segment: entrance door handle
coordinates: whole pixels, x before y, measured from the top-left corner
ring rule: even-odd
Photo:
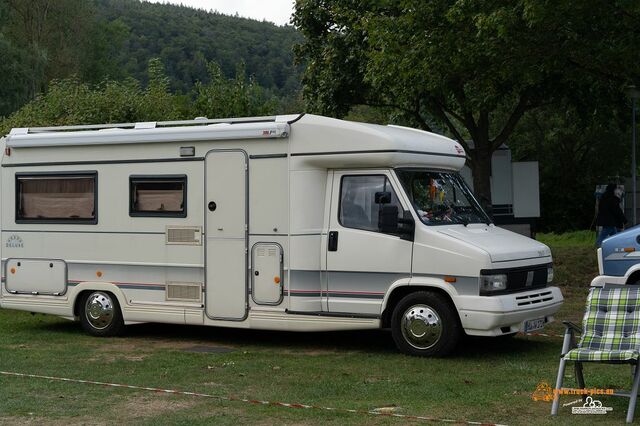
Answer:
[[[338,232],[336,231],[330,231],[328,235],[328,251],[337,251],[338,247]]]

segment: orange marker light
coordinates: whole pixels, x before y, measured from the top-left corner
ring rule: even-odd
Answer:
[[[100,271],[96,271],[96,275],[98,278],[102,277],[103,273]]]
[[[452,283],[456,282],[458,280],[454,277],[449,276],[445,276],[444,279],[445,282]]]
[[[16,270],[13,266],[10,270],[11,273],[14,274],[16,273]]]
[[[274,276],[274,282],[277,284],[279,284],[281,280],[280,281],[280,277],[276,276],[275,278]]]
[[[625,247],[624,250],[624,252],[634,252],[635,250],[635,248],[631,247]]]

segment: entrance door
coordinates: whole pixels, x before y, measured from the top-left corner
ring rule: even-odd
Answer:
[[[240,320],[246,318],[247,306],[247,212],[248,208],[247,191],[248,182],[247,175],[247,157],[245,151],[211,151],[206,155],[205,166],[205,232],[206,236],[205,259],[206,276],[205,291],[206,316],[213,319]]]
[[[405,208],[398,197],[398,192],[392,182],[394,177],[387,171],[362,171],[344,172],[334,173],[327,251],[328,308],[330,312],[376,315],[380,315],[382,302],[389,287],[398,280],[410,277],[413,244],[411,240],[401,238],[399,234],[390,232],[381,225],[381,215],[383,211],[394,212],[402,219]]]

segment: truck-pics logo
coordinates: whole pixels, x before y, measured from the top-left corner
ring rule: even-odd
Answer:
[[[611,411],[614,409],[611,407],[603,407],[601,402],[599,400],[595,400],[590,396],[588,396],[585,401],[582,407],[572,407],[572,414],[605,414],[609,411]]]
[[[23,242],[23,240],[17,235],[11,235],[7,240],[5,246],[8,248],[22,248],[24,247]]]

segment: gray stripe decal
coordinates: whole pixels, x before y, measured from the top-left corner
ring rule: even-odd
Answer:
[[[114,285],[119,288],[126,289],[150,290],[158,290],[165,291],[165,284],[151,284],[129,283],[115,283]],[[68,282],[67,285],[69,287],[73,287],[79,284],[80,282],[73,281],[75,282]],[[105,283],[108,284],[114,284],[112,283]],[[96,281],[91,281],[94,282]]]
[[[127,234],[136,235],[165,235],[165,232],[137,232],[121,231],[123,232],[115,231],[81,231],[71,230],[67,231],[51,230],[13,230],[5,229],[1,231],[4,233],[16,233],[20,232],[25,233],[66,233],[89,234],[111,234],[118,235],[122,234],[129,235]]]

